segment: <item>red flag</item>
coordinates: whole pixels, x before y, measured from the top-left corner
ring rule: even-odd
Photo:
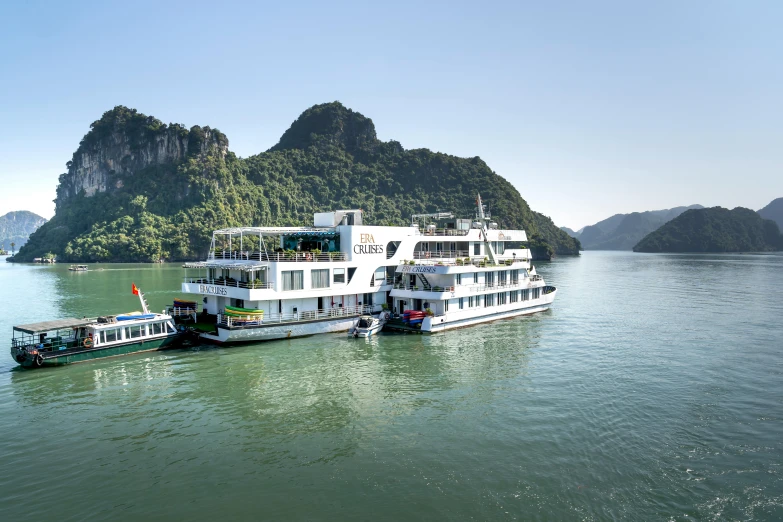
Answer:
[[[133,295],[139,295],[139,290],[135,283],[132,283],[132,291]]]

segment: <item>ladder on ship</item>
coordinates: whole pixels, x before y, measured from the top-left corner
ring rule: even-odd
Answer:
[[[423,289],[427,291],[431,291],[432,287],[428,280],[427,279],[424,275],[425,274],[418,273],[420,274],[415,274],[421,279],[422,283]]]

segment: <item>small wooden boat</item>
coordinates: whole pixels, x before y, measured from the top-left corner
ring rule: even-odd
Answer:
[[[72,265],[67,269],[70,271],[80,272],[84,272],[88,271],[88,266],[86,265]]]

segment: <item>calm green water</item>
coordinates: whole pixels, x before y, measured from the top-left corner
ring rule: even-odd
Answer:
[[[333,335],[231,348],[206,348],[139,355],[39,371],[18,371],[7,351],[12,325],[40,319],[136,310],[138,305],[130,290],[132,280],[142,287],[155,310],[179,295],[180,267],[144,265],[104,265],[105,271],[67,273],[67,267],[15,266],[0,262],[0,340],[5,350],[0,356],[0,520],[230,520],[234,519],[383,520],[783,520],[783,256],[679,256],[589,252],[580,257],[538,265],[542,274],[560,289],[553,311],[432,336],[383,335],[368,341]]]

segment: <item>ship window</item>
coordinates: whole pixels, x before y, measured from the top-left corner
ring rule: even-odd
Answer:
[[[123,336],[122,334],[123,339],[130,339],[130,335],[129,330],[128,328],[123,328]]]
[[[459,308],[462,309],[464,308],[464,298],[459,298]]]
[[[134,326],[129,328],[130,332],[130,338],[136,338],[141,337],[142,333],[141,330],[141,326]]]
[[[162,333],[162,323],[155,323],[152,325],[153,329],[153,333],[157,335]]]
[[[501,241],[500,241],[498,242],[497,243],[497,254],[504,254],[505,250],[505,242]]]
[[[290,290],[299,290],[303,289],[303,273],[302,269],[297,271],[282,271],[283,287],[283,291]]]
[[[511,284],[517,284],[518,282],[519,274],[519,270],[512,270],[511,273]]]
[[[480,273],[476,272],[474,273],[473,274],[474,284],[478,284],[479,280],[479,274]]]
[[[350,283],[357,269],[354,267],[352,268],[348,268],[348,283]]]
[[[374,274],[373,279],[373,286],[381,286],[385,284],[386,274],[386,268],[382,266],[382,267],[377,268]]]
[[[336,283],[345,283],[345,269],[343,268],[335,268],[333,271],[333,282]]]
[[[116,341],[118,337],[116,328],[111,330],[107,330],[104,332],[105,336],[105,342],[112,342]]]
[[[472,296],[471,295],[468,299],[468,307],[470,308],[474,307],[474,297]]]
[[[329,269],[315,269],[311,271],[311,286],[313,289],[322,288],[326,288],[330,286],[329,275]]]
[[[456,285],[460,285],[462,280],[462,274],[457,274],[456,277]]]
[[[481,245],[479,242],[475,242],[477,243],[474,243],[474,250],[473,254],[476,256],[482,255],[481,254]]]
[[[170,323],[166,323],[167,327],[168,334],[169,333],[175,333],[176,330],[175,329]]]
[[[540,287],[533,289],[533,299],[536,299],[540,297],[540,293],[541,291]]]

